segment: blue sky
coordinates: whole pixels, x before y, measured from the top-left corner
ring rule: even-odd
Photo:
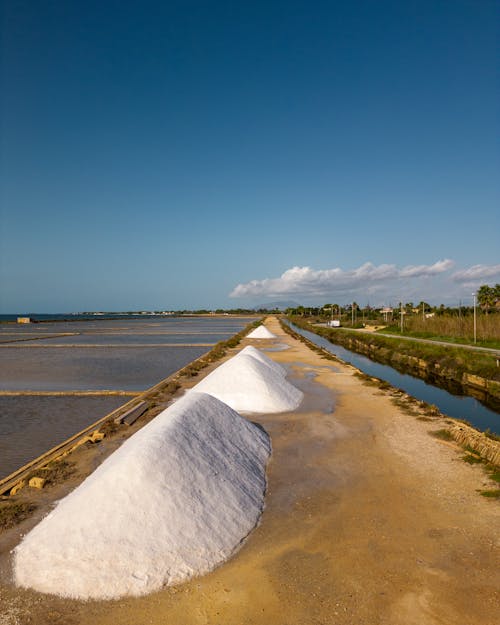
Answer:
[[[238,307],[283,300],[306,304],[355,301],[376,305],[401,301],[467,302],[479,284],[500,282],[497,47],[499,4],[488,0],[261,2],[205,1],[7,1],[2,2],[0,312],[37,312]]]

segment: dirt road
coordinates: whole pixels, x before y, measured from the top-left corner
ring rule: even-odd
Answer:
[[[273,453],[268,469],[268,489],[262,522],[232,559],[209,575],[146,597],[108,602],[76,602],[19,590],[4,582],[0,589],[0,625],[71,625],[82,624],[105,625],[441,625],[498,625],[500,621],[500,552],[499,547],[500,505],[477,494],[489,482],[481,467],[465,464],[457,447],[430,436],[428,431],[443,428],[442,419],[430,421],[407,414],[392,402],[390,393],[362,381],[351,367],[326,360],[283,332],[274,318],[266,323],[279,338],[274,341],[243,341],[259,347],[289,347],[266,354],[290,368],[290,379],[307,393],[299,412],[253,418],[264,426],[272,437]]]

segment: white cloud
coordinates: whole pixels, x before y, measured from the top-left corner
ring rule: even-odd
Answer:
[[[382,264],[377,266],[367,262],[355,269],[347,270],[336,268],[320,270],[315,270],[309,267],[292,267],[276,278],[266,278],[262,280],[255,280],[237,285],[230,294],[230,297],[271,297],[294,296],[309,297],[344,296],[360,294],[384,297],[390,292],[399,293],[403,290],[410,293],[411,289],[410,284],[423,278],[430,278],[443,274],[452,268],[455,263],[449,259],[444,259],[430,265],[407,266],[400,268],[393,264]]]
[[[400,277],[413,277],[430,276],[439,274],[449,270],[455,265],[454,261],[447,259],[439,261],[430,266],[426,265],[410,266],[403,268],[400,273]]]
[[[456,282],[461,282],[469,284],[474,284],[478,281],[488,280],[496,278],[500,278],[500,264],[487,266],[489,265],[478,264],[466,269],[455,272],[452,277]]]

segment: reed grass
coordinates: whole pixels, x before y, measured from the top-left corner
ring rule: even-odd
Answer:
[[[426,319],[416,315],[406,316],[404,320],[404,335],[461,343],[470,344],[474,342],[474,315],[451,315],[445,314]],[[481,312],[476,315],[476,334],[477,344],[485,347],[500,348],[500,314],[496,313],[486,314]],[[399,324],[395,323],[388,327],[378,331],[382,332],[401,333]]]
[[[295,317],[290,320],[296,325],[326,338],[332,342],[343,346],[353,351],[366,354],[371,345],[374,349],[369,357],[377,361],[389,364],[397,369],[400,364],[401,357],[411,356],[424,360],[432,371],[448,371],[448,377],[452,376],[459,383],[464,373],[476,375],[487,379],[500,381],[500,367],[497,366],[495,354],[466,349],[459,346],[447,346],[438,344],[409,341],[399,337],[397,333],[390,337],[385,336],[375,333],[362,333],[341,328],[334,329],[310,325],[305,319]],[[403,369],[407,371],[409,364],[405,363]]]

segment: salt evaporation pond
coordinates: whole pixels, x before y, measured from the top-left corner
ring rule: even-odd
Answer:
[[[176,402],[128,440],[30,532],[16,548],[14,560],[14,579],[19,586],[77,599],[110,599],[128,595],[142,595],[208,572],[229,558],[257,523],[263,508],[266,484],[265,469],[270,452],[270,439],[264,431],[212,396],[191,392]]]
[[[251,412],[293,410],[304,395],[285,379],[286,369],[250,345],[209,374],[211,394],[200,392],[201,382],[128,440],[30,532],[14,550],[14,580],[20,586],[66,597],[82,599],[112,599],[127,595],[142,595],[208,572],[229,558],[256,525],[263,509],[266,484],[265,468],[272,448],[269,437],[262,428],[250,422],[213,394],[227,392]]]
[[[143,391],[210,350],[213,343],[230,338],[254,319],[247,317],[174,317],[104,320],[44,323],[21,326],[17,324],[0,324],[0,391],[15,391],[15,396],[0,396],[0,479],[129,400],[130,397],[117,396],[79,397],[70,395],[44,397],[35,395],[27,397],[20,394],[25,391],[44,392],[99,391]],[[73,336],[60,336],[69,333]]]

